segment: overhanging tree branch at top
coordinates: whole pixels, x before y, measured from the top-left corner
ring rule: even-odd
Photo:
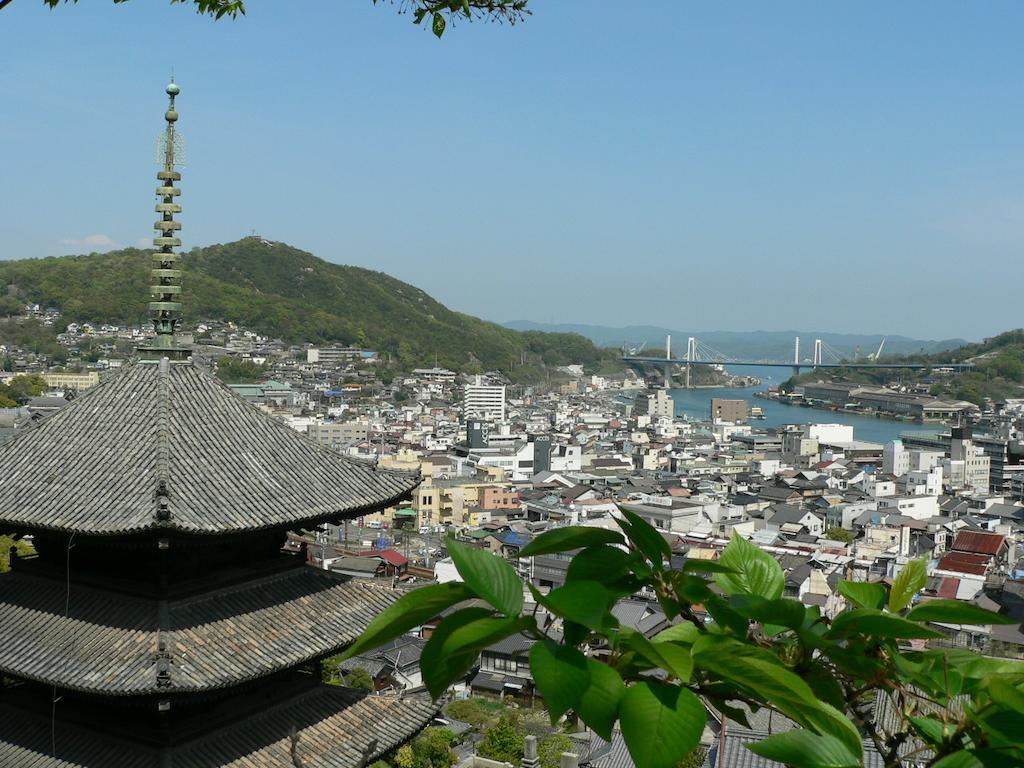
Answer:
[[[397,5],[400,13],[411,13],[415,24],[420,24],[426,19],[430,19],[432,32],[440,38],[448,26],[457,19],[495,21],[516,24],[532,12],[527,8],[529,0],[390,0],[391,5]],[[193,4],[199,14],[219,19],[226,17],[235,18],[246,13],[246,3],[242,0],[170,0],[171,4]],[[52,8],[68,3],[77,3],[78,0],[42,0],[45,4]],[[13,1],[0,0],[0,11]],[[116,5],[129,0],[112,0]],[[381,0],[372,0],[376,6]]]

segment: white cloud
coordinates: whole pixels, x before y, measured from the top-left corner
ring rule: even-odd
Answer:
[[[121,247],[119,243],[106,234],[92,234],[79,239],[73,238],[60,240],[59,245],[79,250],[98,251],[111,250]]]
[[[151,249],[154,247],[152,242],[152,238],[143,237],[136,240],[135,247],[141,249]]]

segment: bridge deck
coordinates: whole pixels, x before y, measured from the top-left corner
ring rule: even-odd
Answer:
[[[623,356],[622,360],[627,363],[634,363],[658,365],[670,364],[685,365],[711,365],[761,367],[835,369],[840,368],[863,369],[907,369],[920,370],[940,368],[949,368],[955,370],[969,370],[974,368],[974,364],[961,362],[937,363],[821,363],[799,362],[801,363],[788,362],[735,361],[731,360],[716,361],[690,360],[674,358],[670,359],[654,357]]]

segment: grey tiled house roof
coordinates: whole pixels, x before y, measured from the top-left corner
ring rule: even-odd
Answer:
[[[333,518],[353,517],[365,510],[384,507],[406,496],[420,482],[418,477],[402,472],[380,470],[314,443],[241,399],[209,375],[189,364],[135,363],[43,421],[0,446],[0,525],[9,528],[35,528],[103,535],[135,533],[154,529],[199,534],[239,532]]]

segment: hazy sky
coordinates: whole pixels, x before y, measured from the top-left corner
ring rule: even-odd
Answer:
[[[1024,216],[1024,4],[1017,2],[803,2],[693,3],[682,0],[531,0],[534,16],[517,27],[460,23],[439,41],[390,7],[365,0],[251,0],[244,20],[212,22],[165,0],[90,0],[49,12],[40,0],[15,0],[0,17],[0,258],[37,257],[139,244],[152,236],[155,138],[161,129],[165,85],[172,66],[181,88],[179,128],[188,142],[181,215],[185,247],[235,240],[253,230],[332,260],[382,270],[423,288],[453,308],[495,320],[663,325],[683,329],[803,329],[977,338],[1022,325]]]

